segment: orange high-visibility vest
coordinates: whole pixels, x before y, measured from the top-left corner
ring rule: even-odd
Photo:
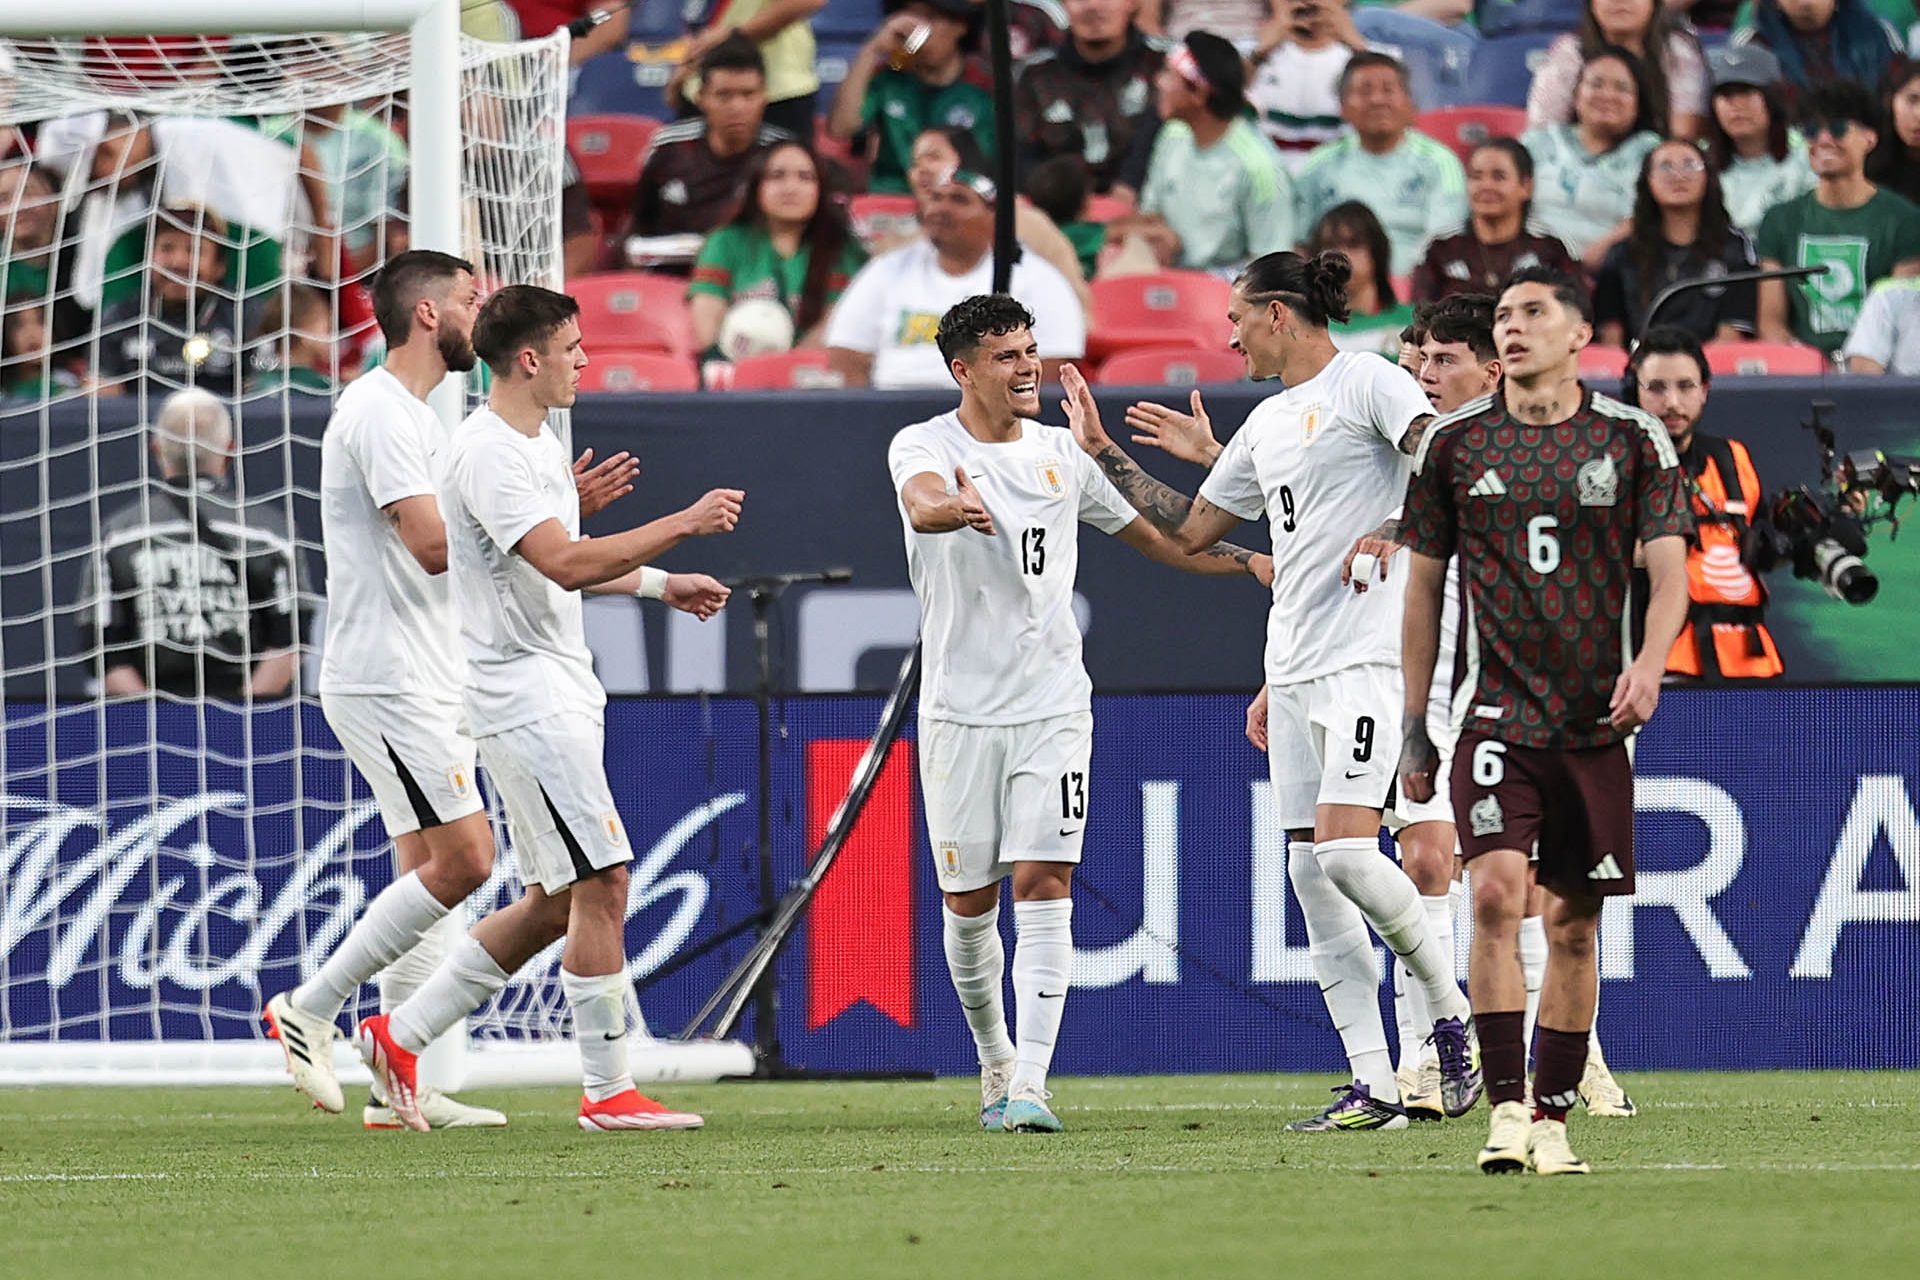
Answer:
[[[1692,473],[1691,459],[1700,459],[1700,469],[1690,475],[1690,489],[1697,539],[1690,545],[1687,566],[1690,599],[1689,622],[1676,641],[1666,662],[1669,674],[1721,679],[1760,679],[1780,676],[1784,669],[1773,640],[1762,621],[1766,595],[1764,584],[1741,559],[1742,539],[1762,499],[1760,482],[1746,447],[1739,442],[1696,433],[1694,447],[1682,461]],[[1725,472],[1730,466],[1736,488],[1730,493]]]

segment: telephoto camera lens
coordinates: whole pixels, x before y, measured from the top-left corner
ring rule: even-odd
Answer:
[[[1879,588],[1879,580],[1861,558],[1848,552],[1840,543],[1830,538],[1823,538],[1815,544],[1813,551],[1817,579],[1832,597],[1854,605],[1863,605],[1873,600]]]

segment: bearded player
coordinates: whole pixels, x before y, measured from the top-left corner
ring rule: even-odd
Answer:
[[[1578,379],[1578,354],[1592,339],[1592,304],[1578,281],[1529,268],[1511,276],[1495,310],[1495,338],[1506,376],[1500,392],[1436,423],[1416,457],[1402,536],[1410,552],[1403,652],[1407,714],[1400,777],[1410,801],[1430,800],[1441,760],[1425,718],[1441,628],[1443,581],[1449,556],[1458,555],[1472,618],[1451,788],[1463,855],[1471,865],[1476,929],[1469,978],[1492,1117],[1478,1167],[1489,1173],[1585,1174],[1590,1167],[1572,1152],[1565,1123],[1586,1066],[1596,991],[1595,934],[1603,901],[1633,888],[1633,775],[1625,741],[1656,708],[1665,658],[1687,615],[1684,537],[1689,521],[1676,455],[1664,428],[1649,415],[1587,390]],[[1549,950],[1537,1032],[1532,1112],[1526,1106],[1525,986],[1518,950],[1530,851],[1536,851]],[[1636,545],[1651,579],[1644,650],[1637,659],[1626,648]]]

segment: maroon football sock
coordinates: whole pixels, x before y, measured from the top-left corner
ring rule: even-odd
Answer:
[[[1526,1079],[1526,1046],[1524,1040],[1525,1015],[1523,1011],[1474,1014],[1474,1024],[1478,1035],[1487,1097],[1490,1105],[1523,1101]]]
[[[1588,1052],[1589,1031],[1559,1031],[1539,1024],[1536,1029],[1535,1120],[1545,1118],[1564,1122],[1567,1113],[1578,1100],[1578,1086],[1584,1073]]]

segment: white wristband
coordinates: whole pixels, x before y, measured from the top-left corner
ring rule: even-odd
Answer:
[[[663,599],[666,591],[669,575],[667,571],[650,566],[641,566],[639,570],[640,586],[634,594],[639,598],[654,599]]]

